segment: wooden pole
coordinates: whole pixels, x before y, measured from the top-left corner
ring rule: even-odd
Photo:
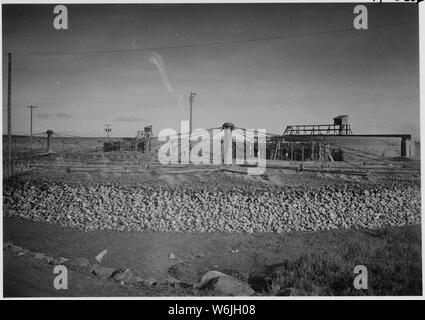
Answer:
[[[9,51],[8,56],[8,92],[7,109],[8,115],[7,119],[8,139],[8,147],[7,151],[8,159],[7,171],[7,175],[10,176],[12,175],[12,150],[11,152],[12,146],[12,136],[11,115],[11,89],[12,73],[11,75],[12,69],[12,55]]]
[[[303,163],[304,161],[304,144],[302,144],[301,147],[301,157],[302,155],[301,160]]]
[[[36,106],[31,105],[27,107],[30,109],[30,143],[32,149],[33,135],[33,109],[38,107]]]
[[[315,144],[314,142],[311,142],[311,160],[313,161],[315,160],[314,156],[314,152]]]
[[[291,161],[294,161],[294,142],[292,142],[291,145]]]

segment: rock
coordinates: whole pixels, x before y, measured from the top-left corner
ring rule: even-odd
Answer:
[[[171,277],[176,279],[187,284],[192,285],[199,279],[199,275],[196,271],[193,265],[190,264],[185,262],[184,262],[173,265],[174,266],[169,267],[168,272]]]
[[[70,259],[62,257],[58,258],[55,262],[57,264],[62,264],[70,260]]]
[[[52,265],[55,264],[55,259],[53,257],[44,255],[42,259],[42,261],[46,262],[47,263]]]
[[[52,181],[47,184],[38,180],[24,181],[18,180],[6,182],[3,186],[3,211],[5,217],[17,217],[35,221],[44,221],[85,230],[145,231],[224,232],[284,232],[310,230],[322,230],[362,228],[374,229],[384,226],[391,226],[395,227],[408,224],[419,224],[421,220],[421,190],[419,182],[413,181],[370,181],[359,180],[355,182],[333,183],[331,178],[320,178],[298,174],[297,179],[304,184],[296,188],[285,186],[274,186],[237,180],[229,176],[224,177],[218,174],[199,187],[188,185],[174,185],[168,190],[142,184],[136,188],[122,185],[80,184],[70,184],[60,181]],[[169,258],[181,262],[173,253],[169,253]],[[3,248],[8,249],[13,244],[5,243]],[[127,215],[121,214],[127,210],[132,211]],[[377,218],[371,219],[374,214]]]
[[[5,242],[4,244],[3,242],[3,249],[10,249],[13,245],[13,244],[9,242]]]
[[[22,247],[17,246],[12,244],[9,248],[11,251],[11,252],[16,253],[21,252],[23,250]]]
[[[100,264],[102,260],[105,255],[106,255],[107,251],[108,250],[104,250],[98,254],[95,258]]]
[[[134,282],[135,274],[130,269],[126,268],[122,268],[120,269],[115,271],[115,272],[112,276],[113,279],[118,282],[123,283],[130,283]]]
[[[202,277],[200,282],[197,288],[204,290],[212,290],[216,293],[220,295],[227,296],[252,296],[255,292],[247,283],[233,277],[217,271],[209,271]]]
[[[32,254],[35,259],[39,260],[43,260],[44,256],[44,255],[43,253],[33,252]]]
[[[140,285],[149,286],[153,286],[157,284],[157,283],[156,279],[150,277],[145,279],[139,276],[135,276],[134,281],[135,284]]]
[[[73,258],[64,262],[63,263],[63,264],[73,270],[84,273],[91,273],[91,265],[88,259],[84,257],[80,257],[78,258]]]
[[[227,275],[218,271],[209,271],[203,275],[197,286],[198,288],[202,288],[203,287],[211,280],[218,277],[222,276],[226,276]]]
[[[92,272],[94,274],[100,278],[103,279],[108,279],[113,275],[116,270],[116,269],[108,267],[101,266],[96,264],[97,265],[93,265]]]
[[[162,281],[161,282],[160,284],[169,286],[173,287],[177,287],[188,288],[193,286],[191,285],[174,278],[170,277]]]

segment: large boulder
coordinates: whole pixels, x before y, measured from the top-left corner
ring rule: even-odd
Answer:
[[[108,267],[101,266],[97,264],[95,264],[92,269],[92,273],[102,279],[108,279],[113,275],[116,270],[116,269]]]
[[[216,294],[224,296],[252,296],[255,292],[247,283],[229,275],[222,273],[218,271],[209,271],[202,277],[200,282],[198,288],[202,290],[213,290]]]

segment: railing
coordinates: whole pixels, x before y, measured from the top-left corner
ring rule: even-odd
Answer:
[[[328,125],[293,125],[287,126],[286,131],[285,129],[284,135],[353,135],[349,124],[341,125],[330,124]]]

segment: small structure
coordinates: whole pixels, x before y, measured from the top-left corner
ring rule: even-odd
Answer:
[[[149,137],[153,136],[153,132],[152,125],[150,125],[145,127],[144,128],[144,132],[145,136],[149,136]]]
[[[308,136],[315,135],[352,135],[351,127],[348,122],[348,115],[341,115],[334,118],[334,124],[330,124],[316,125],[312,124],[302,125],[290,125],[286,127],[284,134],[285,136],[292,135],[310,135]]]
[[[415,154],[412,142],[412,138],[410,134],[353,134],[348,119],[348,115],[340,115],[332,119],[335,123],[328,125],[293,125],[287,126],[283,137],[284,143],[292,143],[291,150],[291,154],[295,146],[295,153],[299,153],[297,149],[297,145],[310,145],[307,152],[312,160],[317,159],[317,146],[329,144],[330,148],[329,154],[333,154],[333,158],[340,160],[351,160],[368,159],[371,157],[388,158],[405,157],[411,157]],[[281,152],[277,145],[274,157],[278,156]],[[290,160],[299,158],[291,155]]]
[[[345,135],[352,134],[350,126],[348,122],[348,115],[339,115],[333,119],[334,121],[334,126],[338,126],[339,128],[339,135]]]

